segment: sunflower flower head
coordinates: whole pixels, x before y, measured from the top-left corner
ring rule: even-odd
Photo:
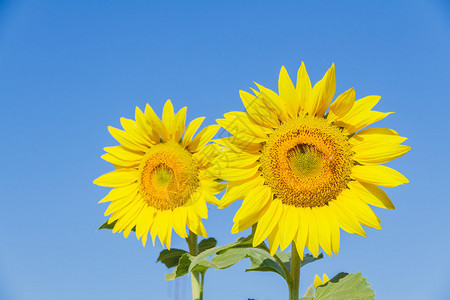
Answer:
[[[356,101],[353,87],[333,100],[336,88],[335,68],[334,63],[321,80],[312,86],[303,62],[298,71],[296,85],[293,84],[285,68],[281,68],[278,84],[278,93],[257,84],[259,91],[253,90],[254,95],[244,91],[239,92],[247,112],[229,112],[216,122],[232,135],[215,141],[229,149],[220,155],[220,159],[228,163],[216,173],[218,177],[229,182],[226,192],[220,202],[219,208],[224,208],[239,199],[244,199],[240,208],[235,215],[232,233],[240,232],[256,224],[253,245],[258,245],[268,238],[271,254],[275,253],[278,247],[285,250],[293,241],[302,259],[305,245],[314,256],[318,256],[320,245],[327,254],[338,253],[340,244],[340,228],[350,233],[365,236],[362,225],[380,229],[380,221],[368,205],[391,209],[395,207],[380,186],[392,187],[409,182],[406,178],[398,172],[382,164],[392,160],[406,153],[411,147],[400,144],[406,140],[393,130],[379,127],[362,129],[391,114],[372,110],[379,100],[380,96],[368,96]]]
[[[224,187],[222,183],[217,182],[211,171],[215,160],[222,148],[215,144],[207,144],[220,127],[216,125],[207,126],[195,136],[205,117],[194,119],[185,129],[186,107],[174,114],[172,103],[168,100],[164,107],[162,121],[147,103],[144,113],[136,107],[135,120],[121,119],[123,131],[109,126],[109,132],[121,145],[105,148],[106,153],[101,157],[114,165],[115,170],[101,176],[94,181],[95,184],[114,188],[100,202],[111,202],[104,216],[111,215],[108,220],[109,224],[115,222],[113,232],[123,232],[126,238],[134,228],[137,237],[145,246],[149,230],[154,244],[156,236],[170,249],[172,228],[180,237],[187,238],[186,226],[197,235],[208,236],[201,220],[208,217],[206,202],[218,205],[218,201],[214,195],[220,192]]]

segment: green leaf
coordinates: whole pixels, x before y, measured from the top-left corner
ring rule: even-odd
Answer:
[[[198,252],[201,253],[207,250],[216,246],[217,242],[217,240],[213,238],[206,238],[208,239],[203,239],[203,240],[199,242],[198,247]]]
[[[313,285],[311,285],[307,290],[304,296],[304,298],[309,299],[315,296],[315,291]]]
[[[302,261],[301,262],[301,267],[305,266],[305,265],[316,261],[323,258],[323,254],[321,253],[320,253],[317,258],[309,254],[304,254],[304,257]]]
[[[189,273],[189,267],[191,264],[194,257],[187,253],[184,253],[179,260],[178,264],[174,270],[170,273],[166,274],[166,276],[165,280],[172,280],[178,277],[179,277],[183,276]],[[203,274],[204,273],[205,273],[208,268],[211,268],[211,264],[209,261],[205,261],[198,264],[193,269],[194,271],[198,271]]]
[[[98,228],[97,230],[106,229],[110,229],[111,231],[114,227],[117,221],[116,219],[115,221],[110,224],[108,224],[108,221],[107,221]],[[133,226],[132,231],[135,231],[135,227],[134,228]]]
[[[179,261],[183,254],[187,253],[185,250],[173,248],[169,250],[165,249],[161,251],[157,260],[157,262],[161,262],[165,264],[167,268],[171,268],[177,266],[179,262]]]
[[[257,250],[255,251],[251,251],[251,255],[248,256],[251,261],[250,267],[244,271],[248,272],[251,271],[274,272],[280,275],[286,280],[284,272],[282,268],[279,264],[267,251],[260,249],[247,249],[250,250]],[[284,259],[287,256],[282,255]],[[276,254],[278,256],[281,252]],[[285,254],[287,253],[282,253]]]
[[[317,287],[315,294],[315,300],[345,300],[349,299],[356,300],[366,300],[375,299],[375,295],[374,291],[370,288],[371,284],[369,284],[363,276],[359,272],[355,274],[340,273],[334,277],[328,282],[321,286]]]
[[[111,229],[111,230],[113,229],[115,224],[116,224],[117,220],[115,221],[110,224],[108,224],[108,221],[107,221],[98,228],[97,230],[106,229]]]

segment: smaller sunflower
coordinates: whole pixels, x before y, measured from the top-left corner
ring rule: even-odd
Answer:
[[[170,249],[172,228],[181,238],[188,238],[185,225],[194,233],[201,236],[208,236],[201,220],[207,218],[207,209],[206,202],[218,205],[218,200],[213,196],[224,189],[223,184],[219,183],[210,171],[214,166],[213,160],[221,150],[220,146],[208,143],[221,127],[217,125],[207,126],[195,136],[205,117],[194,119],[185,130],[186,106],[175,114],[171,103],[168,99],[164,106],[162,120],[160,120],[148,103],[144,113],[136,106],[135,121],[121,117],[121,124],[124,130],[108,127],[110,133],[121,145],[103,148],[107,152],[101,158],[113,164],[116,169],[95,179],[94,184],[114,188],[98,203],[111,202],[104,216],[111,214],[107,224],[115,223],[113,232],[124,232],[125,239],[134,228],[136,237],[146,243],[149,230],[154,244],[156,236]]]

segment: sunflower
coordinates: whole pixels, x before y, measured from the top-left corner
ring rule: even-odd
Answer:
[[[379,102],[380,96],[368,96],[355,101],[355,92],[352,88],[341,94],[331,104],[336,88],[334,63],[321,80],[312,87],[303,62],[298,71],[296,88],[292,82],[285,68],[281,68],[278,84],[279,94],[258,84],[259,91],[253,90],[254,95],[244,91],[239,92],[247,112],[229,112],[216,121],[232,135],[215,141],[229,149],[219,157],[223,167],[216,175],[229,182],[226,192],[220,202],[219,208],[224,208],[239,199],[244,199],[233,220],[232,233],[240,232],[257,223],[253,241],[255,247],[268,238],[270,250],[273,255],[279,246],[283,251],[294,241],[301,259],[306,246],[313,255],[317,257],[320,245],[327,254],[338,253],[340,244],[340,228],[350,233],[365,236],[362,225],[380,229],[380,221],[367,204],[394,210],[394,206],[380,186],[393,187],[409,181],[398,172],[382,164],[405,154],[411,147],[400,144],[407,139],[400,136],[393,130],[385,128],[363,128],[391,114],[371,110]]]
[[[138,239],[142,238],[142,244],[146,244],[148,232],[150,231],[154,246],[156,235],[170,250],[172,227],[180,237],[187,238],[186,225],[195,235],[208,236],[200,218],[207,218],[207,208],[206,203],[219,204],[214,195],[223,189],[222,184],[216,181],[210,170],[213,166],[212,161],[220,149],[214,144],[207,144],[221,126],[217,125],[207,126],[194,136],[205,117],[194,119],[185,130],[186,106],[175,114],[169,99],[164,105],[162,122],[147,103],[144,114],[137,106],[135,113],[136,121],[121,118],[121,124],[124,130],[108,127],[110,133],[121,145],[103,148],[107,153],[102,156],[103,159],[113,164],[116,169],[95,179],[94,184],[114,188],[99,203],[111,201],[104,216],[111,214],[107,224],[115,222],[113,232],[123,232],[126,238],[134,228]]]

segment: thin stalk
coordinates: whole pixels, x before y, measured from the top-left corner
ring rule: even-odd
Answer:
[[[298,300],[299,298],[299,293],[300,273],[301,261],[296,248],[295,242],[292,242],[291,257],[291,284],[289,287],[289,300]]]
[[[192,297],[193,300],[203,300],[203,290],[200,286],[200,280],[199,282],[200,273],[197,271],[192,271],[191,274]],[[198,254],[198,250],[197,235],[191,231],[190,230],[188,238],[186,240],[188,244],[189,248],[189,253],[193,256],[197,256]],[[203,282],[203,277],[202,280]]]

